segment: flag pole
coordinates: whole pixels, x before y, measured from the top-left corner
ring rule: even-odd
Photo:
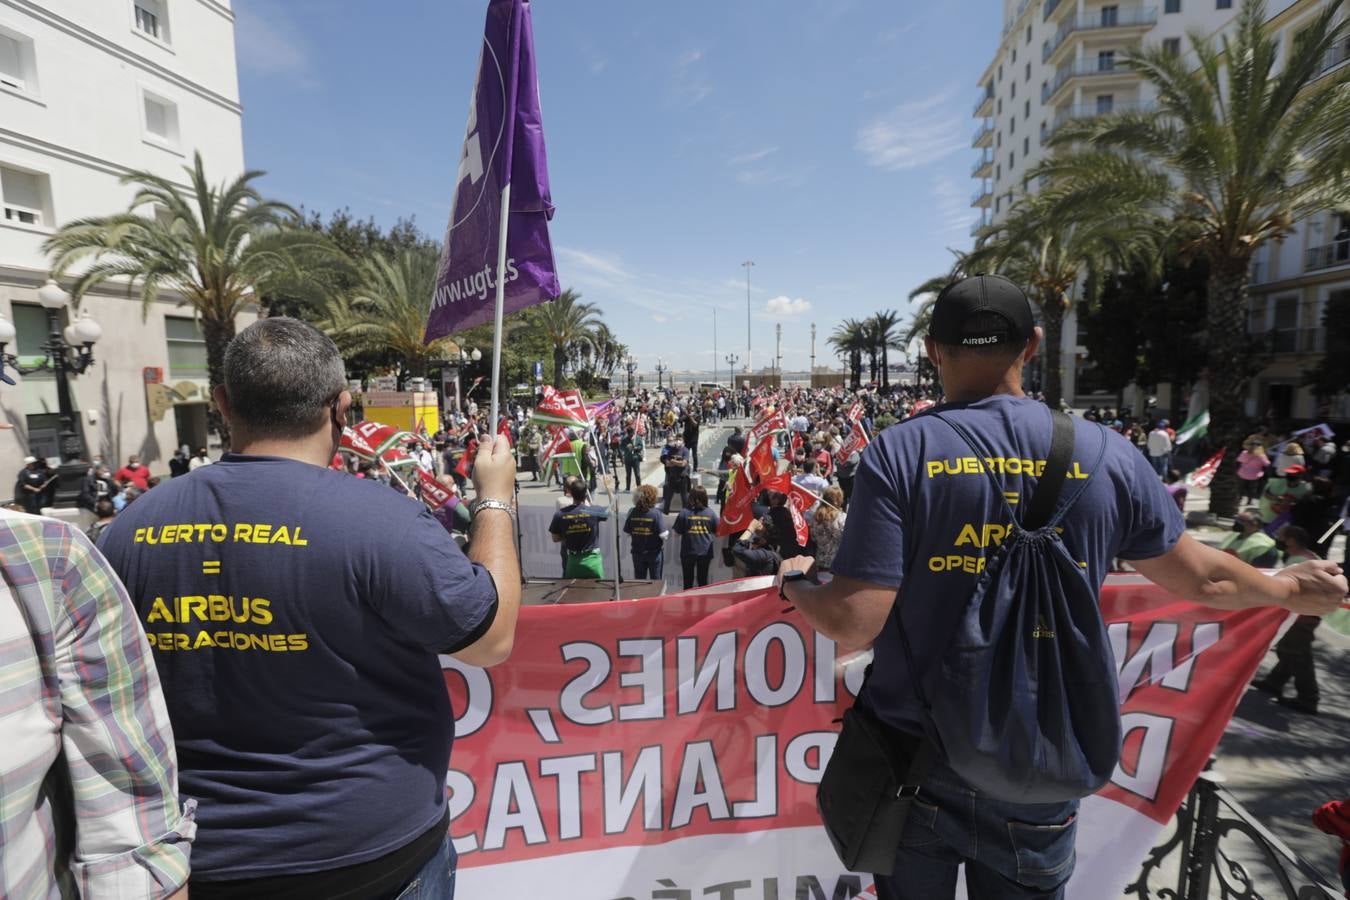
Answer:
[[[588,425],[587,432],[591,440],[591,445],[595,452],[601,474],[601,481],[604,486],[609,507],[613,515],[613,529],[615,533],[615,547],[616,553],[614,575],[614,601],[621,600],[621,590],[620,586],[622,561],[621,552],[621,543],[619,537],[619,509],[617,500],[609,485],[609,477],[605,469],[605,457],[600,450],[593,421],[588,417]],[[617,477],[615,480],[617,488]]]
[[[491,384],[490,419],[492,431],[495,440],[500,408],[500,383],[503,329],[505,281],[511,186],[509,179],[502,191],[501,200],[496,277],[495,312]]]

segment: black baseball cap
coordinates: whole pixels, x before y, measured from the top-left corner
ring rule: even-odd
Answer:
[[[1030,304],[1024,292],[1014,283],[1003,276],[979,274],[949,284],[939,294],[933,307],[929,332],[937,342],[952,346],[983,346],[997,344],[1023,344],[1033,336],[1035,324]],[[980,316],[973,321],[979,313],[993,314]]]

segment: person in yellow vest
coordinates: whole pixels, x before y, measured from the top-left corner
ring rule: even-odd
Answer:
[[[1278,561],[1278,551],[1274,539],[1262,530],[1263,526],[1260,511],[1254,508],[1247,508],[1234,517],[1233,534],[1228,535],[1219,545],[1219,549],[1237,557],[1248,564],[1259,567],[1274,567]]]

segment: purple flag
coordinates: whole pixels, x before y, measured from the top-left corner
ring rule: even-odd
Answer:
[[[529,0],[490,0],[477,82],[470,111],[436,289],[425,333],[426,342],[494,319],[502,189],[511,183],[504,312],[509,313],[558,297],[560,291],[547,224],[553,212],[548,182],[546,155],[536,74]]]

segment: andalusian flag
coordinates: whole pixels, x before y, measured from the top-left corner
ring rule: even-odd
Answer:
[[[1175,444],[1179,446],[1194,438],[1206,436],[1210,419],[1209,410],[1204,410],[1183,424],[1176,434]]]
[[[579,390],[558,391],[551,386],[545,385],[543,389],[543,397],[532,413],[531,420],[541,424],[587,429],[590,425],[590,420],[585,403]]]

